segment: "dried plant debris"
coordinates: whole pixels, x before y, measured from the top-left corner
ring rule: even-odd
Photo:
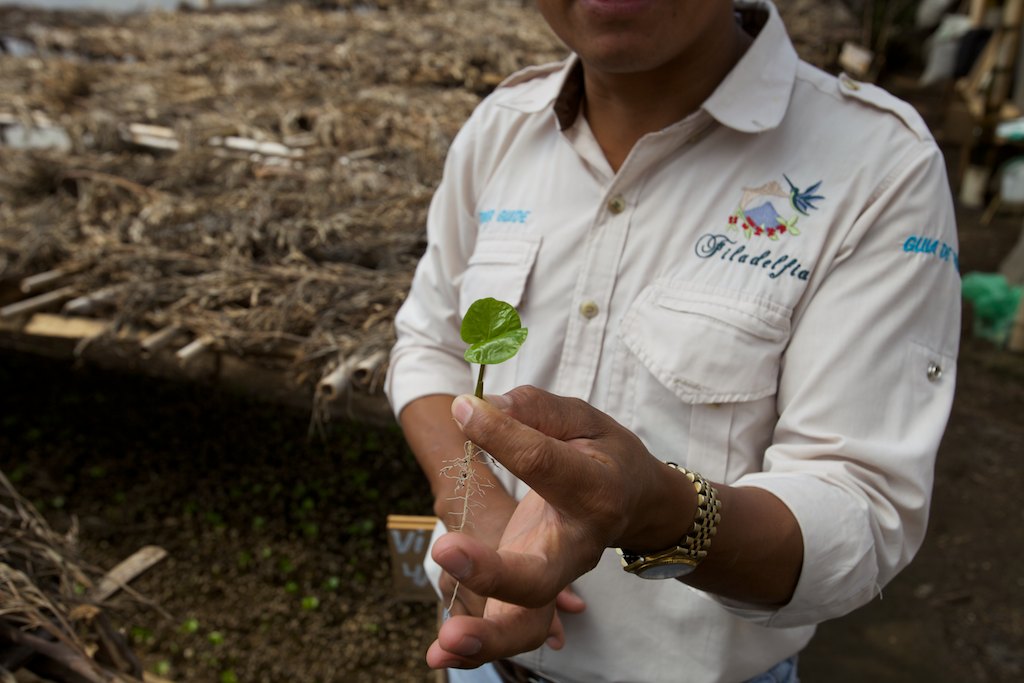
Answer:
[[[295,376],[312,385],[352,353],[386,362],[380,351],[393,343],[392,321],[423,248],[425,216],[451,140],[478,101],[510,73],[527,65],[560,59],[567,53],[530,5],[519,0],[392,0],[372,3],[325,0],[318,2],[272,2],[258,7],[112,15],[0,8],[0,143],[7,142],[0,157],[0,281],[14,282],[56,268],[65,274],[59,284],[94,303],[76,310],[146,330],[173,325],[222,349],[263,360],[288,358],[301,369]],[[804,29],[795,38],[822,64],[838,46],[837,32],[856,27],[827,2],[779,2]]]
[[[88,597],[90,589],[98,582],[100,574],[80,561],[77,551],[75,526],[65,535],[57,534],[29,502],[19,495],[4,474],[0,472],[0,527],[3,531],[3,540],[0,544],[0,673],[17,671],[24,667],[49,680],[80,682],[125,681],[142,679],[141,665],[121,635],[114,629],[102,607]]]

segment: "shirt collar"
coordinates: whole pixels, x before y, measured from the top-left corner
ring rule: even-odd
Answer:
[[[754,133],[772,129],[780,124],[787,110],[795,81],[799,59],[776,9],[771,2],[763,1],[741,5],[736,8],[744,19],[745,28],[749,27],[751,21],[763,24],[749,48],[741,59],[703,105],[703,109],[721,124],[742,132]]]
[[[798,57],[776,8],[769,0],[737,4],[737,11],[749,32],[756,33],[756,37],[741,59],[703,105],[703,109],[721,124],[742,132],[759,132],[777,127],[785,115],[795,79]],[[537,112],[551,106],[562,130],[570,128],[579,114],[582,95],[582,68],[577,56],[573,55],[559,65],[528,69],[507,79],[502,85],[514,85],[537,76],[540,70],[552,75],[541,84],[506,102],[506,106],[525,112]]]

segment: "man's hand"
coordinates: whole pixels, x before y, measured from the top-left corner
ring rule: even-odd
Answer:
[[[516,507],[516,501],[503,489],[494,487],[486,489],[485,502],[478,508],[474,509],[459,532],[477,540],[490,547],[497,549],[504,530]],[[465,586],[460,586],[456,592],[457,580],[445,571],[440,577],[440,588],[445,606],[451,605],[450,614],[479,616],[483,614],[485,598],[474,593]],[[455,601],[451,600],[455,593]],[[448,514],[455,515],[455,511]]]
[[[479,508],[474,509],[471,517],[459,532],[497,550],[504,531],[516,508],[516,501],[502,488],[496,486],[488,488]],[[450,604],[450,616],[465,615],[479,617],[484,614],[486,599],[462,585],[448,572],[442,572],[439,586],[445,606]],[[567,587],[556,598],[556,609],[551,619],[546,642],[555,649],[560,649],[564,643],[564,630],[558,615],[558,611],[576,613],[585,610],[584,602]]]
[[[636,552],[659,551],[679,541],[691,527],[697,506],[695,489],[684,475],[654,458],[635,435],[600,411],[579,400],[562,398],[534,388],[522,387],[487,402],[461,395],[451,404],[452,413],[465,434],[533,489],[515,508],[496,548],[459,533],[441,537],[431,551],[435,560],[467,588],[488,598],[482,616],[454,616],[444,624],[426,659],[431,666],[469,668],[539,647],[548,637],[558,592],[596,565],[606,547],[619,546]],[[803,541],[800,526],[788,507],[770,492],[755,486],[732,487],[716,484],[723,516],[709,554],[699,567],[684,579],[689,585],[741,602],[768,607],[783,606],[793,595],[803,564]]]
[[[622,545],[638,550],[661,549],[678,540],[689,527],[697,501],[689,481],[652,457],[637,437],[609,417],[585,403],[526,387],[486,402],[467,396],[456,398],[451,412],[467,436],[533,489],[517,506],[496,548],[461,533],[444,536],[434,545],[433,558],[466,588],[488,598],[482,616],[454,616],[445,623],[426,657],[432,667],[469,667],[536,648],[553,636],[552,646],[562,645],[551,629],[557,595],[574,580],[595,566],[607,546]],[[667,501],[679,510],[668,519],[646,513],[652,500]]]
[[[435,498],[435,514],[446,523],[458,522],[462,505],[453,489],[453,480],[443,474],[444,468],[463,451],[466,436],[451,417],[451,407],[455,396],[445,395],[430,395],[411,402],[401,413],[400,421],[410,446],[429,481]],[[481,500],[482,506],[474,510],[462,533],[475,539],[491,548],[497,548],[504,530],[516,507],[516,502],[501,485],[489,468],[483,462],[473,462],[474,475],[487,494]],[[461,585],[451,611],[453,615],[483,616],[486,599]],[[559,612],[581,612],[585,607],[584,602],[567,588],[560,593],[555,602]],[[550,620],[548,632],[550,646],[558,648],[564,641],[564,631],[556,610]],[[449,604],[457,581],[447,573],[442,573],[440,585],[445,604]]]

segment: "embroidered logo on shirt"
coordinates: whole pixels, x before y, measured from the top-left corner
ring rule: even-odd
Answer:
[[[796,257],[785,253],[779,254],[767,248],[762,251],[747,251],[746,245],[741,244],[737,247],[737,241],[724,234],[713,234],[709,233],[702,236],[695,246],[695,254],[702,259],[718,258],[722,261],[735,265],[742,265],[757,269],[773,281],[785,275],[803,281],[808,281],[811,270]]]
[[[525,224],[531,212],[530,210],[514,209],[490,209],[479,212],[478,217],[481,225],[493,222],[509,224]]]
[[[910,235],[904,242],[902,246],[902,251],[908,253],[917,253],[927,255],[946,262],[951,262],[955,270],[959,271],[959,265],[958,254],[951,246],[946,243],[934,238],[930,238],[922,235]]]
[[[744,189],[738,206],[728,220],[728,231],[733,234],[741,233],[748,239],[755,237],[765,237],[776,242],[784,235],[799,236],[800,230],[797,226],[799,218],[818,208],[815,203],[826,199],[821,195],[816,194],[822,181],[817,182],[801,191],[786,175],[782,175],[789,187],[788,191],[778,182],[774,180],[757,187]],[[776,204],[784,206],[787,216],[777,209]],[[788,206],[783,205],[780,200],[788,200]]]

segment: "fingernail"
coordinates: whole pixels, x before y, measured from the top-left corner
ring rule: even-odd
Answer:
[[[488,394],[484,396],[489,404],[500,410],[508,409],[512,404],[511,400],[506,395]]]
[[[472,563],[469,557],[459,550],[451,550],[440,557],[439,562],[447,572],[457,579],[461,580],[467,577],[470,573],[472,569]]]
[[[550,648],[555,650],[559,650],[562,646],[562,642],[558,639],[553,636],[546,639],[546,645]]]
[[[462,427],[471,419],[473,411],[472,403],[468,396],[460,395],[453,402],[451,410],[453,418]]]
[[[466,636],[461,639],[457,645],[450,650],[454,654],[465,656],[471,656],[476,654],[482,649],[482,644],[480,640],[471,636]]]

